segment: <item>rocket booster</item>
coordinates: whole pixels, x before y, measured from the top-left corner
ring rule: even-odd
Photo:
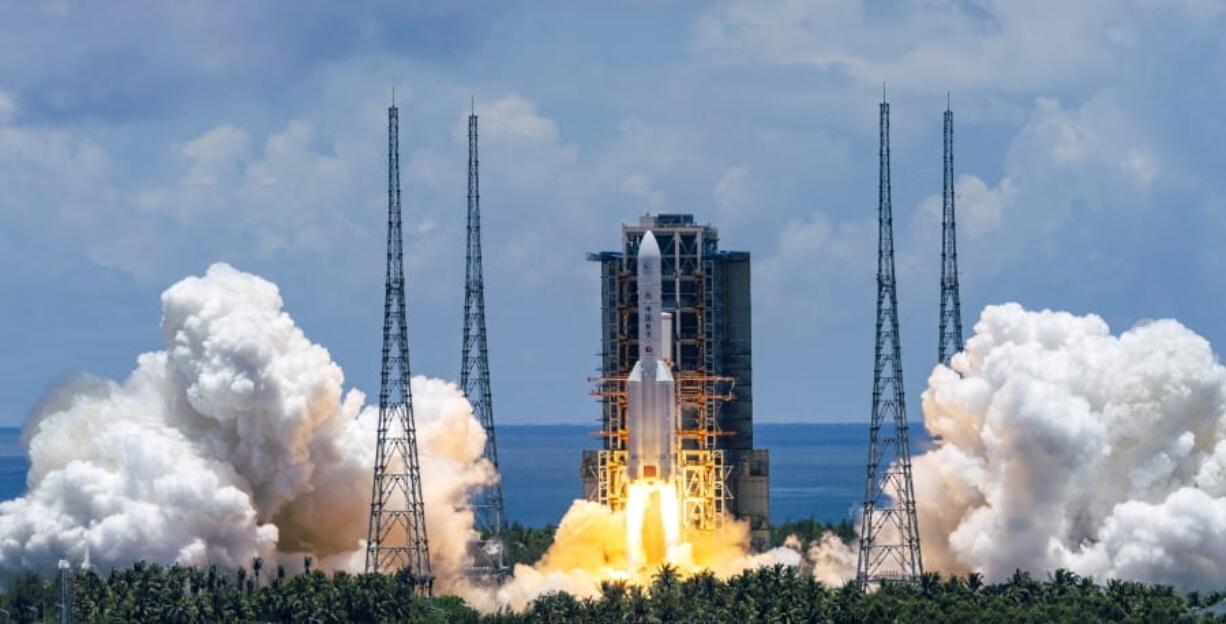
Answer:
[[[656,478],[665,482],[673,479],[677,426],[677,409],[674,380],[670,370],[672,315],[661,311],[661,258],[658,244],[650,230],[642,237],[637,256],[638,321],[639,357],[627,381],[628,405],[628,479],[633,480]]]

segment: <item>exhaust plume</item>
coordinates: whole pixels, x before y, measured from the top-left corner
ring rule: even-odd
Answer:
[[[1061,567],[1102,580],[1110,577],[1172,584],[1187,589],[1215,589],[1226,574],[1226,372],[1205,339],[1173,320],[1147,321],[1114,337],[1101,317],[1048,311],[1030,312],[1015,303],[985,308],[964,351],[952,358],[952,369],[937,365],[922,398],[926,427],[937,439],[935,449],[913,460],[926,568],[949,572],[978,571],[997,581],[1019,568],[1041,575]]]
[[[358,390],[343,391],[344,375],[323,347],[310,342],[285,311],[276,285],[223,264],[215,264],[201,277],[186,278],[162,293],[164,350],[139,355],[136,368],[123,382],[83,376],[55,387],[28,419],[22,438],[32,462],[25,496],[0,504],[0,570],[53,569],[60,558],[107,568],[142,560],[198,566],[246,567],[257,555],[292,570],[310,553],[324,569],[361,571],[364,563],[377,411]],[[463,573],[470,546],[478,537],[467,498],[499,477],[481,456],[486,436],[458,387],[442,380],[412,378],[428,537],[436,591],[460,595],[480,609],[521,608],[541,594],[561,589],[583,597],[597,594],[604,579],[646,583],[662,561],[675,565],[683,575],[708,568],[721,577],[766,564],[804,565],[800,542],[755,555],[750,553],[748,525],[731,520],[718,532],[682,534],[680,526],[663,526],[664,543],[628,538],[653,532],[627,523],[626,514],[588,501],[576,501],[561,521],[554,544],[539,563],[515,566],[515,576],[499,588],[470,583]],[[819,578],[838,579],[849,549],[829,535],[809,552]],[[664,523],[679,523],[675,513],[666,513]]]
[[[142,560],[190,565],[245,566],[257,555],[297,569],[304,554],[314,555],[325,568],[362,570],[369,508],[377,407],[363,407],[363,393],[343,390],[343,374],[324,348],[309,341],[285,311],[276,285],[218,263],[203,276],[186,278],[162,293],[164,350],[140,355],[134,372],[122,382],[83,376],[54,388],[29,418],[22,436],[31,460],[27,494],[0,504],[0,569],[52,569],[60,558],[111,568]],[[459,390],[451,383],[417,376],[412,379],[432,564],[443,592],[459,579],[468,543],[475,535],[471,512],[465,509],[467,493],[498,478],[489,463],[480,459],[485,434]]]

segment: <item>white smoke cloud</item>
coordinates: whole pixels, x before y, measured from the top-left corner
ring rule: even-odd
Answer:
[[[293,566],[310,553],[327,567],[359,569],[363,564],[377,408],[363,406],[363,393],[343,390],[343,374],[324,348],[310,342],[284,310],[277,287],[264,280],[217,263],[202,277],[188,277],[162,294],[164,350],[140,355],[136,370],[123,382],[84,377],[55,388],[29,419],[23,436],[31,461],[26,495],[0,504],[0,569],[51,568],[60,557],[107,567],[141,559],[197,565],[245,566],[256,555]],[[485,435],[458,388],[444,381],[415,377],[413,381],[427,526],[435,572],[443,589],[457,578],[474,532],[472,513],[464,508],[468,492],[498,478],[489,464],[480,459]]]
[[[830,587],[839,587],[856,576],[856,571],[858,552],[858,543],[846,544],[833,532],[826,532],[810,543],[806,552],[806,558],[812,569],[813,578]]]
[[[1216,588],[1226,573],[1226,372],[1206,340],[1172,319],[1145,323],[1114,337],[1101,318],[1049,311],[1030,312],[1015,304],[986,307],[964,352],[953,357],[952,369],[937,366],[922,397],[926,426],[937,439],[935,449],[913,460],[926,568],[952,572],[979,571],[997,580],[1019,568],[1042,574],[1061,567],[1101,579],[1114,577],[1203,589]]]
[[[358,391],[343,392],[343,373],[323,348],[310,342],[284,311],[276,285],[220,263],[169,288],[162,296],[165,350],[140,355],[136,370],[122,382],[83,376],[55,388],[29,418],[23,437],[31,460],[27,494],[0,504],[0,569],[51,568],[61,558],[113,567],[140,559],[198,565],[245,566],[255,555],[291,566],[310,553],[328,568],[359,569],[363,561],[376,411]],[[915,477],[926,568],[948,572],[980,571],[997,580],[1020,568],[1042,573],[1061,567],[1100,578],[1117,577],[1208,589],[1226,574],[1226,371],[1203,338],[1170,319],[1140,325],[1115,337],[1099,317],[1027,311],[1011,303],[985,309],[964,352],[933,372],[923,398],[926,427],[937,437],[936,449],[915,459]],[[480,459],[485,434],[455,385],[418,376],[413,381],[431,557],[440,591],[459,593],[481,607],[519,606],[554,588],[591,596],[602,578],[616,578],[622,533],[616,511],[578,501],[559,528],[559,542],[537,566],[517,566],[516,579],[499,590],[468,586],[461,573],[475,531],[466,500],[472,490],[498,479],[491,466]],[[827,584],[838,584],[854,575],[855,550],[830,534],[802,549],[797,542],[761,555],[748,554],[745,528],[734,522],[724,533],[691,543],[694,568],[710,567],[722,576],[763,564],[807,565]]]

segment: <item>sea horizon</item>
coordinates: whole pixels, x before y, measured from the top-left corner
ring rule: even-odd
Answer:
[[[837,423],[754,423],[754,446],[770,451],[770,518],[772,524],[809,518],[832,523],[852,518],[862,499],[867,455],[868,423],[841,422]],[[582,497],[579,462],[582,449],[599,448],[598,424],[554,423],[497,425],[496,433],[507,521],[534,527],[557,524],[573,501]],[[30,462],[20,442],[21,427],[0,427],[0,500],[10,500],[24,494]],[[931,444],[931,438],[921,426],[912,430],[913,454],[923,453]]]

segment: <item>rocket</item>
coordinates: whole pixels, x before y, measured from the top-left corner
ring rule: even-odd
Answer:
[[[628,418],[626,426],[628,437],[628,478],[632,481],[643,479],[656,479],[667,482],[673,479],[677,428],[677,408],[674,379],[671,372],[672,315],[661,310],[661,258],[659,246],[653,234],[649,230],[641,240],[637,256],[638,328],[639,357],[627,380]]]

